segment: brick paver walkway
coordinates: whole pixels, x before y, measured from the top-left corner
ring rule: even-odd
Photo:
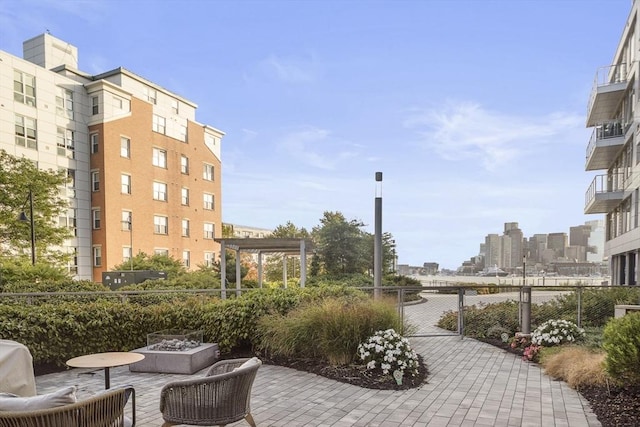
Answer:
[[[601,425],[583,398],[563,382],[555,381],[543,374],[539,366],[487,344],[472,339],[447,336],[411,338],[413,348],[424,357],[430,372],[427,383],[418,388],[402,391],[370,390],[334,381],[316,375],[277,366],[263,365],[258,372],[252,395],[252,413],[259,427],[292,427],[315,426],[321,427],[376,426],[384,427],[407,426],[421,427],[428,426],[484,426],[595,427]],[[162,426],[162,418],[158,408],[160,388],[172,380],[190,378],[184,375],[132,373],[125,367],[111,369],[111,385],[132,384],[136,390],[137,426]],[[36,380],[39,395],[66,385],[77,384],[79,399],[104,389],[103,370],[90,371],[74,368],[65,372],[39,376]],[[410,321],[419,326],[420,333],[437,331],[433,324],[435,318],[453,302],[430,298],[427,303],[405,307],[405,314]],[[247,422],[241,421],[231,426],[248,426]]]

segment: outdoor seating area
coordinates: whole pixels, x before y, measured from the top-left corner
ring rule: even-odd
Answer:
[[[501,426],[516,425],[575,425],[596,427],[601,425],[583,398],[566,384],[544,375],[540,367],[488,344],[456,336],[412,337],[412,347],[423,357],[429,368],[428,382],[418,388],[398,391],[366,389],[290,368],[265,364],[260,367],[251,388],[250,399],[251,417],[258,427],[349,426],[372,426],[483,425]],[[136,426],[157,427],[166,422],[161,411],[162,389],[173,383],[206,382],[207,368],[193,374],[130,372],[126,366],[111,368],[113,388],[123,384],[131,385],[135,390]],[[38,394],[53,392],[63,385],[76,385],[79,401],[104,392],[104,370],[71,369],[36,377]],[[420,325],[417,334],[430,334],[443,332],[434,326],[433,314],[425,310],[427,304],[404,307],[413,324]],[[249,422],[242,417],[228,426],[247,427]]]
[[[142,360],[146,356],[135,352],[118,352],[98,353],[75,357],[67,361],[67,366],[73,369],[42,376],[37,388],[29,349],[20,343],[8,340],[0,340],[0,427],[54,427],[87,426],[131,427],[139,424],[136,415],[136,387],[130,384],[111,387],[111,368],[118,368],[118,381],[134,380],[136,376],[142,380],[139,388],[143,388],[145,374],[136,375],[135,371],[129,372],[127,366]],[[159,409],[165,426],[182,424],[191,425],[224,425],[244,419],[252,426],[257,427],[251,415],[250,402],[252,386],[262,362],[257,357],[219,361],[206,369],[204,375],[189,379],[165,378],[166,383],[159,392]],[[98,377],[104,384],[104,389],[97,388],[95,381]]]

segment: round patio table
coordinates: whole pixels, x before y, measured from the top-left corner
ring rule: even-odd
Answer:
[[[110,368],[119,366],[128,365],[139,361],[145,358],[143,354],[131,352],[107,352],[103,353],[98,353],[81,356],[70,359],[65,363],[70,367],[85,368],[104,368],[105,376],[105,389],[110,389]]]

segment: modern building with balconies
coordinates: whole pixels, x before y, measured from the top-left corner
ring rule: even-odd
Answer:
[[[638,12],[640,8],[640,0],[634,0],[631,10],[611,64],[598,68],[588,104],[586,126],[593,129],[586,151],[585,171],[601,171],[593,179],[586,192],[584,213],[589,214],[605,214],[605,234],[604,257],[608,260],[611,274],[611,283],[615,285],[637,285],[639,280],[638,259],[640,252],[640,121],[634,114],[638,104],[636,95],[640,73],[638,47]]]

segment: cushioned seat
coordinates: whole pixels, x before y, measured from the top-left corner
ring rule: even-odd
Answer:
[[[5,394],[0,397],[0,427],[68,427],[75,426],[98,427],[126,427],[135,425],[135,390],[129,386],[109,389],[84,400],[75,402],[75,387],[67,387],[49,394],[24,398]],[[132,403],[132,419],[125,416],[125,407],[130,396]]]
[[[15,394],[19,396],[36,396],[36,387],[35,378],[33,370],[33,361],[32,356],[28,348],[22,344],[11,340],[0,340],[0,392],[5,392]]]

